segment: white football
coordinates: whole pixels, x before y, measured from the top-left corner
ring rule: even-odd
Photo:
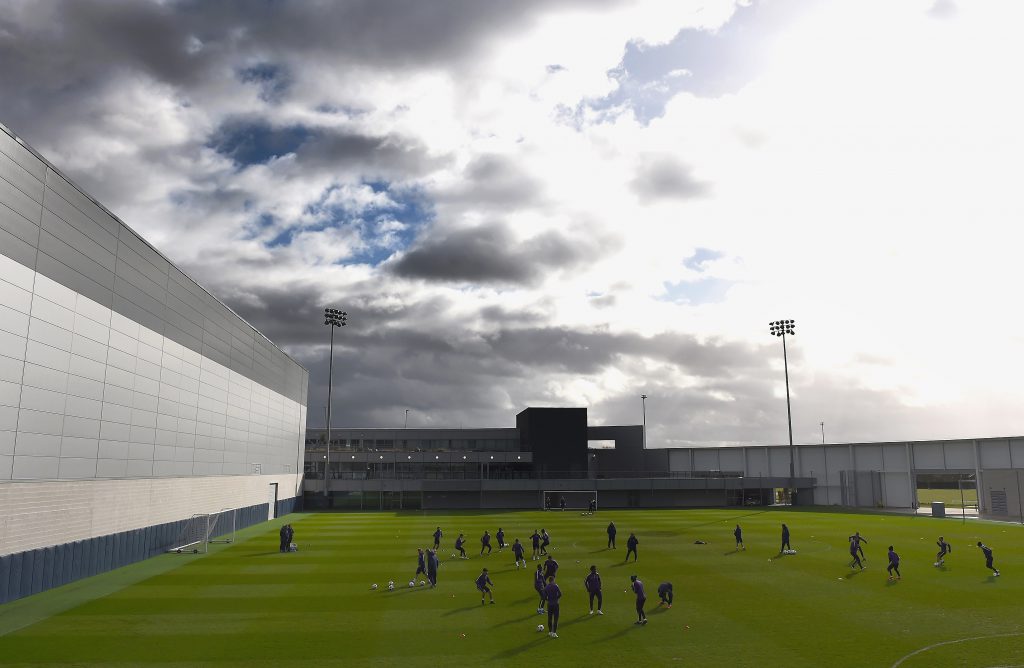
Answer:
[[[415,586],[415,581],[410,581],[408,584],[408,585],[410,588]]]
[[[377,589],[378,587],[379,586],[375,583],[371,585],[371,589]]]
[[[393,586],[395,584],[393,580],[389,580],[388,584],[390,585],[388,586]]]
[[[537,626],[537,631],[539,632],[543,632],[544,630],[544,626],[545,625],[541,624]]]
[[[388,590],[392,592],[395,588],[394,584],[389,584],[388,586]]]
[[[939,562],[935,562],[933,565],[936,567],[938,567],[940,565]]]

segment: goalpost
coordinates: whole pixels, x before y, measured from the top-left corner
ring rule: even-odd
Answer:
[[[197,554],[207,552],[209,543],[233,543],[235,536],[237,517],[237,509],[229,508],[210,514],[194,514],[187,521],[168,552]]]
[[[561,500],[565,499],[565,510],[576,510],[589,511],[592,503],[595,510],[597,506],[597,490],[544,490],[541,496],[542,510],[559,510],[561,506]]]

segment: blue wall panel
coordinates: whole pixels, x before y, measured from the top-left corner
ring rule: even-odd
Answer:
[[[66,544],[57,546],[56,564],[60,567],[59,576],[57,574],[56,565],[55,568],[55,577],[58,582],[58,586],[70,582],[70,553],[70,545]]]
[[[34,578],[35,564],[35,550],[23,553],[21,568],[20,596],[24,597],[32,593],[32,583]]]
[[[55,548],[51,546],[43,549],[43,566],[41,582],[41,590],[47,590],[55,586],[54,581],[55,555]]]
[[[13,600],[22,597],[21,589],[23,578],[22,564],[24,553],[10,554],[10,577],[8,591],[8,600]]]
[[[5,556],[0,557],[0,604],[4,603],[8,601],[8,585],[10,577],[10,564],[11,558],[9,554]]]

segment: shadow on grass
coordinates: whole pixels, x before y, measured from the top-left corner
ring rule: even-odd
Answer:
[[[514,648],[498,653],[491,658],[497,659],[510,658],[539,647],[546,641],[554,639],[548,637],[546,633],[539,634],[534,640]]]
[[[497,624],[493,627],[496,628],[512,624],[516,624],[540,617],[543,619],[546,619],[546,615],[542,618],[538,613],[534,612],[533,614],[517,618],[504,621]]]
[[[485,607],[485,604],[478,604],[476,605],[468,606],[447,611],[441,616],[449,616]]]
[[[594,550],[588,553],[591,554],[596,554],[606,552],[610,550],[614,550],[617,548],[599,548],[601,549]]]
[[[278,551],[274,551],[270,552],[250,553],[243,556],[247,557],[263,557],[280,554],[288,554]]]
[[[639,629],[641,626],[634,623],[613,634],[607,635],[599,639],[599,642],[605,642],[617,639],[629,633]]]
[[[592,617],[585,613],[566,621],[559,620],[558,628],[561,628],[575,624],[581,621],[590,617]]]

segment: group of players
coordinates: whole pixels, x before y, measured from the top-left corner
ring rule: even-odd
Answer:
[[[534,586],[539,598],[538,614],[547,613],[549,637],[557,638],[562,592],[556,580],[559,564],[548,551],[552,539],[545,528],[531,534],[532,551],[531,560],[544,560],[535,567]],[[414,579],[422,573],[432,588],[436,586],[440,560],[438,556],[443,532],[438,526],[433,535],[433,547],[426,550],[418,549],[418,563]],[[591,565],[583,581],[583,585],[589,596],[589,614],[603,615],[602,581],[595,565]],[[524,547],[517,537],[511,545],[506,543],[504,530],[499,527],[495,535],[499,550],[510,547],[514,557],[516,570],[527,567]],[[866,558],[863,547],[868,541],[859,531],[849,537],[850,567],[858,566],[863,571]],[[644,610],[647,598],[644,584],[636,574],[629,577],[635,598],[638,625],[646,625],[647,617]],[[495,604],[492,588],[494,584],[486,567],[474,582],[481,595],[481,604]],[[888,573],[890,581],[900,579],[900,558],[891,544],[888,548]],[[673,607],[673,585],[669,582],[663,582],[658,586],[659,606]],[[934,566],[941,567],[953,548],[941,535],[936,543],[939,548]],[[790,530],[784,522],[782,526],[780,554],[796,554],[790,544]],[[979,540],[977,544],[985,556],[986,566],[996,577],[1001,574],[993,565],[993,551]],[[638,540],[632,532],[627,542],[626,562],[632,553],[635,562],[638,558]],[[492,553],[491,536],[486,529],[480,539],[481,546],[480,555]],[[458,558],[467,559],[464,534],[460,533],[454,543]],[[617,529],[612,521],[607,527],[608,549],[616,549]],[[737,551],[745,550],[741,525],[737,524],[733,532]]]

